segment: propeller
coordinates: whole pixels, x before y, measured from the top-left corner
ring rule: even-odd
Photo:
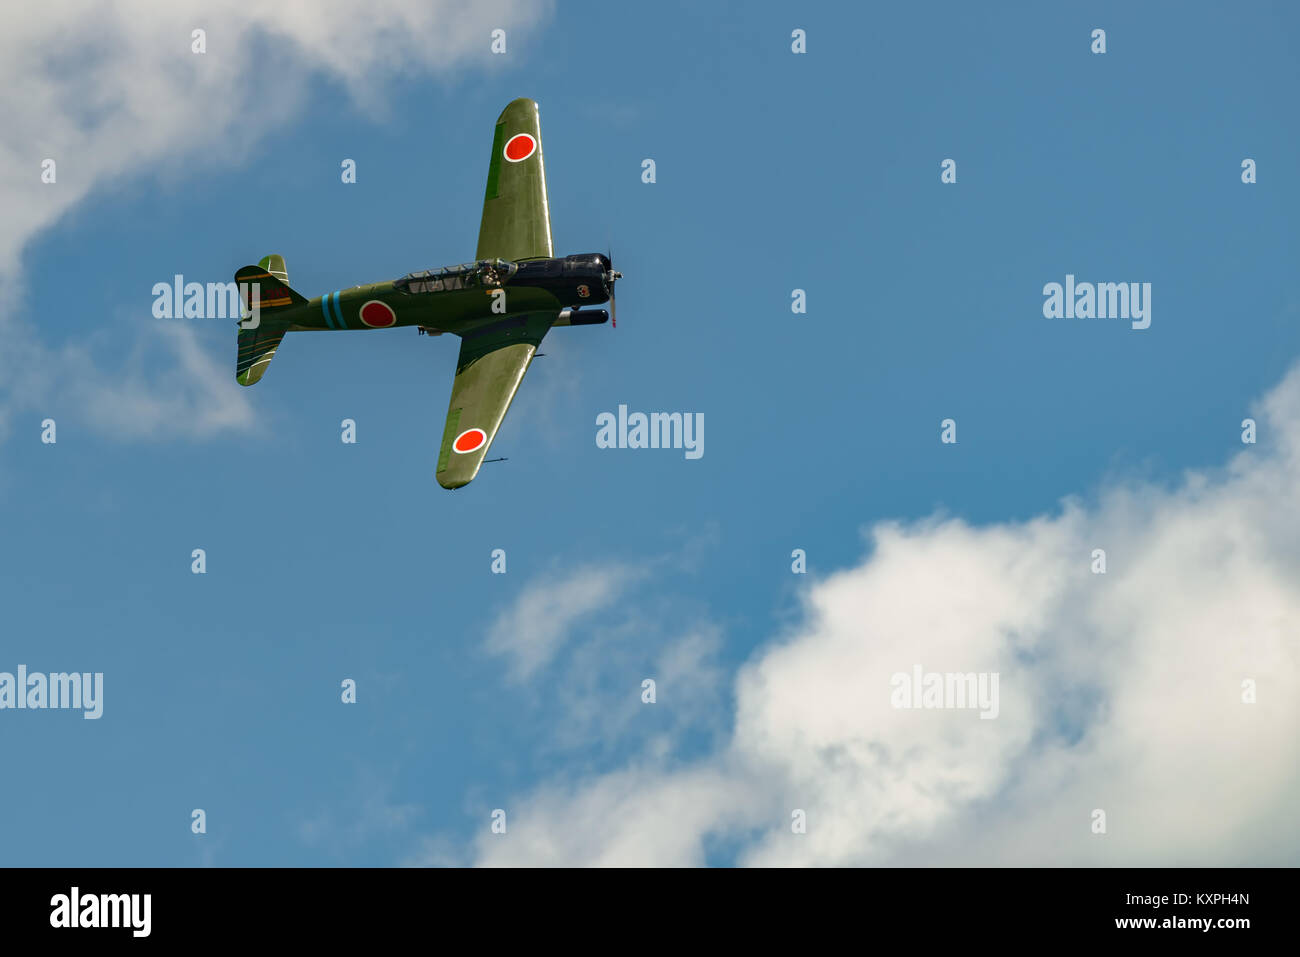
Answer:
[[[617,316],[615,290],[616,281],[622,277],[621,273],[614,270],[612,262],[612,246],[607,246],[607,260],[610,264],[610,268],[605,277],[609,287],[611,314],[611,327],[616,329],[617,323]]]

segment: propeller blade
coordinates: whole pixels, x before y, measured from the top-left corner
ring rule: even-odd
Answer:
[[[612,256],[612,243],[607,243],[607,259],[611,276],[610,287],[611,328],[616,330],[617,324],[616,293],[616,283],[618,278],[621,278],[621,274],[614,270]]]

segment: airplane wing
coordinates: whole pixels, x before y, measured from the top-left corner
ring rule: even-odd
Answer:
[[[474,480],[538,346],[554,320],[554,315],[512,315],[492,320],[462,334],[462,342],[436,472],[437,481],[446,489],[459,488]]]
[[[556,317],[552,315],[509,315],[485,321],[461,334],[462,342],[436,472],[438,483],[446,488],[459,488],[474,480],[537,348]],[[552,257],[553,252],[537,103],[522,97],[511,102],[500,115],[495,128],[476,258],[514,261]]]
[[[495,129],[476,256],[478,260],[501,258],[510,261],[553,257],[553,250],[537,103],[531,99],[521,98],[511,102],[500,114]]]

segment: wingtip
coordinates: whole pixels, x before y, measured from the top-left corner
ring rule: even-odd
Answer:
[[[521,106],[529,108],[536,112],[539,112],[539,107],[536,101],[527,97],[520,97],[511,101],[501,112],[498,118],[498,121],[502,120],[512,109]]]
[[[448,490],[453,490],[461,488],[469,484],[472,478],[464,479],[444,478],[444,473],[436,473],[435,476],[440,486]]]

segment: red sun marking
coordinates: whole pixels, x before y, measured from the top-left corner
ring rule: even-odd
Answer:
[[[531,156],[536,151],[536,141],[530,134],[522,133],[515,135],[506,143],[503,154],[506,160],[513,162],[519,162]]]
[[[486,432],[480,428],[472,428],[461,433],[453,442],[453,450],[458,453],[467,453],[475,451],[484,445],[487,440]]]
[[[382,301],[372,300],[365,303],[360,309],[359,313],[361,321],[367,326],[377,328],[393,326],[397,320],[392,308]]]

